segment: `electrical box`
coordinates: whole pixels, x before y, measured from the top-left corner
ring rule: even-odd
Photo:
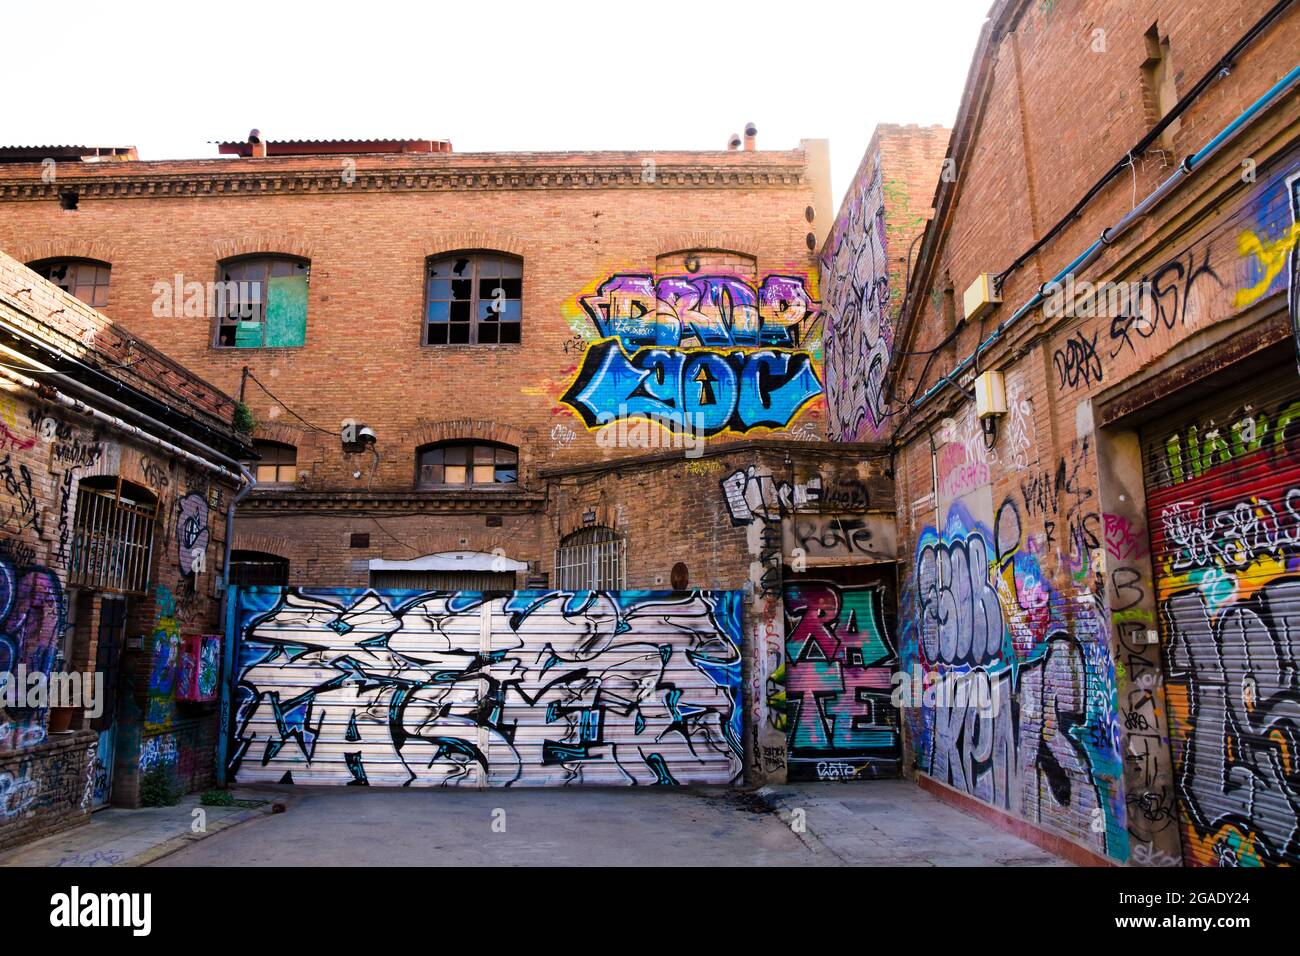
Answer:
[[[221,650],[221,636],[214,634],[197,635],[186,635],[182,637],[180,664],[176,690],[176,700],[190,702],[208,702],[218,699]]]
[[[977,321],[1003,301],[993,274],[983,273],[966,289],[963,298],[963,314],[968,321]]]
[[[1007,414],[1007,404],[1004,379],[1002,372],[989,370],[982,373],[975,379],[974,388],[977,414],[980,419],[995,417]]]

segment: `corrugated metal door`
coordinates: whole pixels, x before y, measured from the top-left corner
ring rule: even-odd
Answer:
[[[894,564],[826,568],[786,576],[783,587],[786,642],[785,663],[776,676],[777,693],[769,695],[769,703],[779,715],[787,734],[787,766],[789,780],[845,781],[897,777],[900,769],[900,727],[898,711],[891,702],[892,678],[899,662],[891,635],[895,621]]]
[[[1264,865],[1300,863],[1300,550],[1300,382],[1293,366],[1265,375],[1251,375],[1249,386],[1229,388],[1143,429],[1150,536],[1166,668],[1170,733],[1187,865]]]
[[[238,636],[228,768],[234,782],[409,786],[490,786],[727,784],[740,778],[742,750],[740,686],[740,592],[518,591],[505,596],[466,591],[425,593],[259,587],[237,589],[235,620]]]

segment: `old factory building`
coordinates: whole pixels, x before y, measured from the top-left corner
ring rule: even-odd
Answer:
[[[0,149],[1,307],[58,330],[112,401],[81,439],[52,404],[63,383],[15,372],[2,497],[12,609],[44,587],[48,638],[5,618],[6,668],[39,644],[87,667],[110,632],[126,647],[113,748],[113,800],[134,803],[142,776],[161,764],[178,787],[223,782],[422,786],[846,782],[898,776],[1078,862],[1105,865],[1279,865],[1300,861],[1300,578],[1297,224],[1300,219],[1299,13],[1290,4],[997,0],[984,27],[954,127],[879,125],[837,212],[824,140],[760,150],[752,124],[713,151],[458,154],[446,140],[275,140],[255,131],[202,160],[140,160],[132,149]],[[0,810],[34,799],[86,810],[99,790],[75,790],[97,727],[47,734],[45,714],[27,714],[0,741]],[[80,534],[99,495],[144,520],[152,560],[127,584],[87,580]],[[220,634],[218,707],[171,694],[159,668],[205,634]]]

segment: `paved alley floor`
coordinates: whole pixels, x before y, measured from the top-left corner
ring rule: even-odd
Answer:
[[[893,780],[852,783],[813,783],[764,788],[757,793],[791,827],[798,820],[804,824],[804,838],[814,852],[844,866],[1070,866],[1070,862],[953,807],[910,782]]]
[[[286,802],[288,811],[251,820],[159,859],[155,866],[504,865],[766,866],[909,865],[1064,865],[1055,857],[938,801],[909,782],[795,785],[753,794],[721,789],[539,789],[474,791],[364,788],[263,788],[261,795]],[[802,809],[802,833],[788,821],[791,809]]]
[[[96,867],[144,865],[186,844],[212,836],[228,828],[269,813],[270,802],[262,799],[258,807],[222,806],[200,806],[200,793],[184,796],[175,806],[134,809],[107,808],[94,813],[88,824],[63,831],[0,854],[0,867]],[[196,809],[202,809],[202,816],[196,815]],[[257,796],[251,793],[238,796]]]

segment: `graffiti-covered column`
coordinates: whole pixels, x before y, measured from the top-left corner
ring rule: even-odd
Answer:
[[[751,559],[747,581],[743,669],[747,748],[746,783],[757,786],[787,781],[786,738],[781,712],[772,706],[772,698],[778,693],[785,663],[784,609],[782,599],[782,515],[794,509],[794,491],[791,483],[778,480],[765,466],[750,466],[726,476],[721,483],[732,523],[746,528],[746,547]]]
[[[1164,675],[1157,625],[1155,592],[1145,500],[1139,435],[1132,431],[1099,428],[1096,432],[1100,507],[1103,519],[1104,549],[1102,573],[1119,701],[1119,719],[1127,827],[1130,838],[1130,864],[1146,866],[1179,865],[1181,853],[1166,715]]]

